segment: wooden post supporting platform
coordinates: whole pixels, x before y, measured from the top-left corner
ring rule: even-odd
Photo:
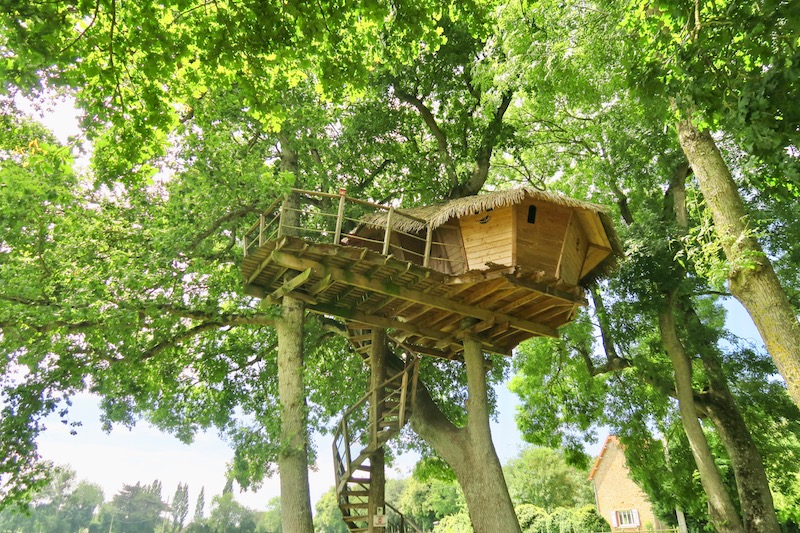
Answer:
[[[378,387],[385,382],[387,377],[387,340],[385,330],[373,327],[372,331],[370,361],[371,369],[372,400],[371,411],[371,425],[372,429],[371,446],[374,450],[370,458],[369,516],[369,533],[385,533],[386,527],[374,525],[376,515],[386,515],[385,498],[385,456],[383,447],[379,440],[383,414],[383,402],[385,395],[384,387]]]

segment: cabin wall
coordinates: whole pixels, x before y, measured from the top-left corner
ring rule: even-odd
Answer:
[[[514,264],[525,271],[542,271],[548,277],[557,278],[560,256],[571,217],[573,208],[529,200],[514,206],[514,220],[516,224],[516,255]],[[535,206],[536,210],[533,223],[528,221],[530,206]]]
[[[440,272],[450,275],[458,275],[464,273],[467,269],[466,258],[460,229],[456,225],[448,225],[439,226],[433,233],[432,240],[431,255],[429,267]]]
[[[581,225],[579,218],[573,212],[566,232],[565,239],[563,243],[559,265],[557,269],[557,276],[565,283],[572,285],[577,285],[581,275],[586,256],[588,245],[588,240]]]
[[[476,214],[463,217],[459,219],[459,224],[466,254],[468,270],[479,270],[486,269],[489,263],[511,266],[513,265],[513,207],[509,206],[480,212]]]

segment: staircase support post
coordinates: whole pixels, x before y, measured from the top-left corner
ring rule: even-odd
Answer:
[[[371,372],[372,403],[371,408],[371,426],[372,430],[371,441],[372,454],[370,458],[370,466],[369,509],[368,516],[369,524],[368,528],[369,533],[383,533],[387,530],[383,527],[374,525],[374,517],[381,508],[385,515],[385,474],[384,470],[385,458],[383,446],[379,441],[379,432],[383,410],[385,391],[380,385],[386,381],[387,375],[387,346],[385,330],[378,328],[372,328],[370,360]]]

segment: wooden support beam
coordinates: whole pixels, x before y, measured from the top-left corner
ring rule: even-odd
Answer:
[[[555,289],[545,284],[525,279],[518,278],[510,275],[504,275],[505,278],[511,283],[518,286],[547,295],[551,297],[571,303],[583,306],[587,306],[588,304],[587,300],[582,297],[574,295],[568,292]]]
[[[268,255],[264,260],[260,262],[253,272],[248,278],[245,283],[247,285],[251,284],[272,261],[272,256]]]
[[[483,320],[489,320],[496,316],[498,321],[507,321],[515,328],[520,329],[539,336],[558,337],[556,330],[547,326],[511,316],[496,313],[489,310],[455,301],[439,296],[421,291],[400,286],[392,282],[375,280],[354,272],[345,270],[304,258],[299,258],[283,252],[273,251],[271,255],[274,262],[295,270],[302,271],[311,268],[317,276],[323,277],[330,274],[336,279],[345,283],[383,294],[396,296],[403,299],[417,302],[421,304],[439,308]]]
[[[291,293],[301,286],[311,277],[313,270],[309,268],[285,282],[269,296],[271,299],[278,300]]]
[[[330,275],[326,275],[309,287],[307,291],[309,295],[314,296],[324,291],[328,288],[335,283],[335,282]]]

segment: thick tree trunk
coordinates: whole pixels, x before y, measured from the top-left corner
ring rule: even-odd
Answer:
[[[754,445],[749,431],[740,413],[733,402],[733,397],[725,397],[724,393],[714,393],[715,398],[703,406],[703,409],[714,424],[731,461],[736,481],[745,529],[749,533],[779,533],[781,530],[775,513],[772,495],[763,465],[763,459]]]
[[[708,385],[708,391],[700,396],[698,407],[713,423],[730,459],[736,482],[745,530],[749,533],[779,533],[780,529],[775,511],[774,504],[762,457],[755,445],[750,432],[732,393],[716,349],[714,340],[704,333],[705,328],[687,296],[677,301],[677,307],[683,315],[691,336],[699,346],[699,352],[706,374]]]
[[[283,533],[313,533],[313,526],[308,473],[308,414],[304,383],[304,358],[303,345],[305,308],[301,301],[288,297],[283,297],[281,315],[275,322],[278,344],[278,364],[279,396],[281,407],[281,449],[278,459],[281,493],[281,520]],[[292,150],[289,137],[282,133],[281,138],[281,169],[296,175],[298,170],[297,154]],[[297,211],[284,210],[280,223],[290,226],[299,226]],[[294,198],[288,197],[284,206],[295,206]]]
[[[789,392],[795,403],[800,406],[800,323],[770,263],[756,239],[752,237],[745,208],[729,170],[709,132],[700,130],[687,120],[679,123],[677,127],[681,146],[697,178],[704,197],[712,213],[718,234],[730,265],[729,278],[730,290],[748,311],[760,333],[768,351],[787,384]]]
[[[281,492],[281,512],[282,530],[286,533],[313,533],[313,527],[309,491],[308,468],[308,458],[307,409],[303,379],[303,343],[304,307],[302,302],[286,296],[283,300],[281,317],[274,321],[278,338],[278,364],[279,394],[281,405],[281,451],[278,458]]]
[[[464,493],[474,533],[519,533],[520,529],[491,436],[489,418],[487,387],[483,355],[480,343],[472,340],[464,340],[465,358],[468,379],[467,424],[462,428],[457,428],[447,420],[430,397],[424,387],[419,386],[411,420],[413,429],[434,448],[453,469]]]
[[[659,326],[665,349],[670,357],[675,371],[675,384],[681,419],[694,458],[699,471],[701,483],[708,498],[709,513],[712,524],[721,533],[745,533],[741,521],[714,462],[713,456],[699,421],[694,400],[694,392],[692,386],[692,374],[691,361],[678,337],[673,317],[673,304],[672,295],[668,295],[659,315]]]
[[[370,357],[372,398],[371,399],[371,426],[372,430],[371,443],[376,443],[378,438],[377,433],[379,429],[378,424],[383,415],[382,408],[385,391],[378,387],[387,379],[387,361],[386,338],[385,330],[373,327],[371,337],[371,348]],[[369,517],[373,517],[379,508],[385,508],[385,455],[384,448],[380,447],[374,451],[370,458]],[[385,527],[375,527],[371,519],[368,526],[369,533],[384,533]]]

